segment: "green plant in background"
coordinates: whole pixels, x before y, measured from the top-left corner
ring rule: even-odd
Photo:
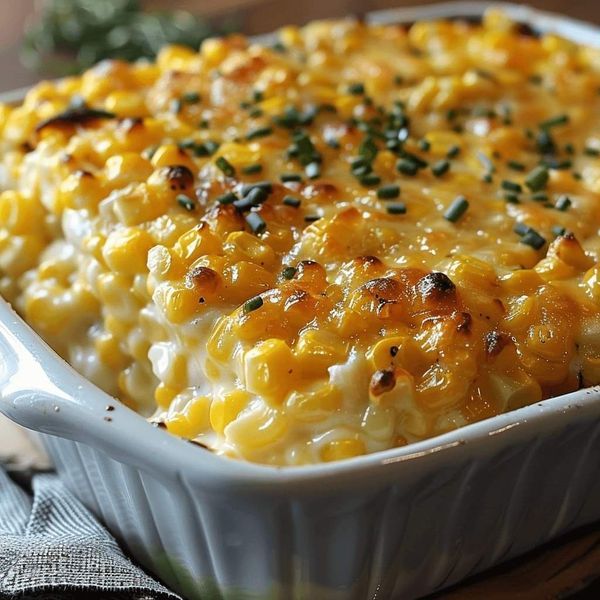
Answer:
[[[152,58],[164,44],[175,43],[197,48],[206,37],[231,31],[235,28],[230,23],[214,29],[204,20],[185,11],[163,11],[143,12],[137,0],[47,0],[43,5],[40,18],[26,28],[22,50],[22,58],[25,65],[46,75],[60,76],[78,73],[105,58],[113,58],[131,61],[143,57]]]

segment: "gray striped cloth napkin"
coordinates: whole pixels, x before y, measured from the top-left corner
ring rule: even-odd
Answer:
[[[0,598],[22,598],[31,596],[64,600],[75,598],[113,598],[137,600],[180,600],[182,599],[151,578],[142,570],[125,557],[115,540],[53,474],[37,474],[32,481],[33,498],[13,482],[0,467]]]

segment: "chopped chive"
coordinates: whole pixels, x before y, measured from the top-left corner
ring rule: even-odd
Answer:
[[[542,165],[536,167],[531,171],[528,174],[525,178],[525,185],[533,192],[539,191],[543,189],[546,185],[549,177],[548,171],[546,167]]]
[[[575,180],[579,180],[578,181],[583,179],[583,176],[578,172],[573,172],[572,175]]]
[[[418,166],[411,160],[405,159],[401,159],[397,162],[396,167],[397,171],[406,175],[415,176],[418,170]]]
[[[142,156],[146,159],[150,161],[158,149],[158,146],[149,146],[142,151]]]
[[[548,168],[556,170],[561,170],[570,169],[572,166],[572,161],[569,159],[561,160],[551,157],[546,157],[541,161],[542,165]]]
[[[526,167],[523,163],[514,160],[510,160],[507,162],[507,166],[512,169],[518,171],[524,171]]]
[[[363,164],[365,165],[360,165],[353,167],[351,171],[354,176],[356,177],[360,177],[366,175],[371,172],[372,172],[372,167],[368,164]]]
[[[242,173],[245,174],[256,174],[261,172],[263,167],[260,163],[254,163],[256,164],[251,164],[246,166],[242,168]]]
[[[220,204],[226,205],[227,204],[231,204],[238,200],[238,197],[232,192],[228,192],[222,195],[221,195],[216,198],[216,201]]]
[[[575,147],[572,143],[568,143],[564,145],[564,150],[567,154],[571,155],[575,154]]]
[[[554,141],[550,133],[546,130],[542,130],[537,134],[536,138],[536,142],[537,148],[540,153],[548,154],[554,151],[555,147]]]
[[[338,140],[332,137],[328,137],[325,141],[326,144],[330,147],[334,149],[339,149],[341,146]]]
[[[271,135],[273,132],[273,127],[262,127],[249,131],[246,135],[246,140],[252,140]]]
[[[447,158],[454,158],[458,156],[461,150],[460,146],[456,145],[452,145],[448,150],[446,154]]]
[[[264,188],[256,187],[249,190],[247,194],[245,194],[244,199],[250,202],[254,205],[262,204],[268,197],[268,193]]]
[[[256,310],[263,306],[263,300],[261,296],[256,296],[246,302],[243,306],[243,311],[245,315]]]
[[[361,143],[358,149],[358,152],[361,158],[370,163],[374,160],[378,152],[378,148],[374,141],[371,137],[366,137]]]
[[[306,176],[310,179],[314,179],[318,178],[321,174],[321,170],[319,162],[311,162],[306,165],[305,170]]]
[[[448,160],[443,159],[433,164],[431,168],[432,172],[436,177],[440,177],[447,173],[450,168],[450,164]]]
[[[264,93],[263,91],[258,89],[254,89],[252,93],[252,98],[254,102],[261,102],[264,98]]]
[[[240,192],[242,196],[246,196],[249,193],[256,188],[263,190],[267,195],[271,193],[273,189],[273,184],[269,181],[257,181],[259,182],[247,183],[241,186]]]
[[[357,82],[349,85],[348,84],[347,92],[352,95],[363,95],[365,92],[365,88],[363,83]]]
[[[503,180],[501,183],[501,188],[508,191],[512,192],[521,193],[522,191],[522,186],[519,184],[515,182],[508,180]]]
[[[449,121],[453,121],[458,115],[458,111],[455,109],[449,109],[446,113],[446,119]]]
[[[369,161],[368,159],[361,156],[362,157],[356,157],[351,159],[350,163],[352,171],[353,170],[362,167],[369,166]]]
[[[302,201],[298,198],[291,196],[288,195],[283,198],[283,204],[296,208],[300,206],[301,202]]]
[[[548,200],[548,196],[547,193],[543,192],[536,192],[531,195],[531,199],[538,202],[544,202]]]
[[[303,179],[301,174],[293,173],[284,173],[280,175],[280,180],[285,183],[288,182],[302,182]]]
[[[289,280],[293,279],[296,274],[297,270],[296,268],[291,266],[288,266],[283,269],[281,273],[281,277],[284,279]]]
[[[556,126],[563,125],[569,122],[569,116],[566,114],[562,114],[555,117],[548,119],[544,121],[539,124],[540,129],[549,129]]]
[[[201,98],[200,94],[196,92],[187,92],[182,95],[182,101],[186,103],[187,104],[194,104],[199,102]]]
[[[428,152],[430,150],[431,146],[430,142],[424,138],[420,140],[419,139],[418,145],[420,149],[424,152]]]
[[[487,155],[480,151],[477,152],[477,157],[480,162],[489,173],[493,173],[495,171],[495,167],[493,163],[489,157]]]
[[[513,231],[519,235],[519,236],[523,236],[527,234],[528,232],[532,230],[532,228],[522,222],[517,222],[513,228]]]
[[[546,241],[539,233],[532,229],[531,228],[528,232],[523,235],[520,241],[522,243],[528,245],[536,250],[540,249],[545,245]]]
[[[486,183],[490,183],[493,181],[493,177],[491,173],[485,173],[482,178],[482,181]]]
[[[255,212],[251,212],[245,215],[245,219],[247,223],[251,229],[255,234],[259,234],[263,233],[266,229],[267,225],[263,218],[259,214]]]
[[[264,115],[263,110],[257,107],[253,107],[248,113],[249,117],[254,118],[258,118]]]
[[[321,219],[321,216],[317,215],[307,215],[304,217],[304,221],[310,223],[317,221]]]
[[[195,208],[195,204],[193,200],[187,196],[182,194],[178,195],[177,195],[176,199],[179,205],[189,212],[193,211]]]
[[[181,112],[182,108],[182,103],[181,99],[177,98],[171,101],[170,106],[170,111],[174,114],[178,114]]]
[[[214,141],[215,140],[208,140],[204,142],[203,147],[207,154],[207,155],[211,155],[218,150],[219,146],[219,143]]]
[[[217,167],[225,176],[229,177],[233,177],[235,174],[235,169],[225,157],[221,156],[216,159],[215,163]]]
[[[396,203],[391,203],[386,205],[386,209],[387,213],[392,215],[405,214],[407,211],[405,203],[398,202]]]
[[[261,204],[266,201],[268,194],[264,189],[260,188],[254,188],[247,193],[242,199],[234,201],[233,204],[239,211],[243,212],[248,210]]]
[[[583,152],[585,155],[595,157],[600,156],[600,149],[595,148],[591,147],[586,147]]]
[[[380,199],[392,199],[397,198],[400,194],[400,186],[396,184],[388,184],[390,185],[385,185],[378,188],[377,193],[377,197]]]
[[[556,209],[563,212],[568,210],[572,203],[572,202],[568,196],[563,194],[557,199],[555,206]]]
[[[453,201],[444,214],[444,218],[449,221],[455,223],[462,217],[469,207],[469,203],[464,196],[460,195]]]
[[[394,76],[394,84],[397,85],[402,85],[404,81],[404,78],[400,75],[398,74]]]
[[[368,173],[359,177],[359,181],[362,186],[367,187],[378,185],[381,181],[381,177],[374,173]]]
[[[564,236],[566,233],[566,228],[559,225],[554,225],[551,230],[554,236],[557,237]]]
[[[520,200],[518,194],[510,192],[505,192],[503,195],[504,200],[509,203],[514,204],[519,204]]]
[[[190,149],[194,148],[197,144],[196,143],[193,139],[182,139],[178,144],[179,148],[184,149]]]

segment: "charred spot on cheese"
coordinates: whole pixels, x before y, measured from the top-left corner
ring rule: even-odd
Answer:
[[[39,132],[48,127],[57,126],[86,125],[94,120],[105,119],[112,119],[117,118],[115,114],[111,112],[99,109],[90,108],[84,101],[73,101],[69,107],[64,111],[42,121],[36,126],[35,131]]]
[[[369,386],[370,393],[374,396],[379,396],[386,392],[393,390],[396,383],[395,373],[391,370],[379,370],[372,374]]]
[[[172,190],[184,190],[193,185],[194,180],[194,176],[190,169],[184,165],[171,165],[173,166],[168,166],[161,169],[161,173],[169,185]]]
[[[505,333],[494,330],[487,333],[484,338],[484,344],[487,357],[492,358],[496,356],[513,340]]]
[[[194,268],[187,273],[187,281],[189,285],[201,290],[205,293],[215,291],[219,285],[220,277],[218,273],[212,269],[202,266]]]
[[[506,311],[506,309],[502,300],[498,298],[494,298],[493,301],[493,302],[498,308],[501,312],[503,315]]]
[[[456,286],[445,273],[437,272],[431,272],[420,279],[416,285],[416,290],[418,294],[424,302],[431,300],[437,301],[446,300],[455,296],[456,292]]]
[[[402,288],[399,282],[391,278],[378,278],[369,281],[362,286],[362,288],[377,299],[380,304],[397,301],[402,294]]]
[[[119,129],[127,133],[128,133],[134,130],[139,130],[143,129],[144,125],[142,117],[129,117],[124,119],[120,120],[119,125],[118,124]]]
[[[468,335],[471,331],[472,323],[472,317],[470,313],[466,312],[460,312],[456,314],[457,325],[456,326],[457,331]]]

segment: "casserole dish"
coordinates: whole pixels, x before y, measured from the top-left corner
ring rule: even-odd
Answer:
[[[225,461],[161,432],[149,430],[147,424],[68,369],[3,304],[2,309],[2,409],[20,423],[49,435],[45,441],[64,478],[142,563],[189,597],[241,595],[248,597],[413,597],[440,587],[526,549],[565,530],[598,517],[598,489],[594,476],[598,468],[598,391],[586,390],[544,402],[401,449],[391,450],[339,464],[295,469],[277,469]],[[540,16],[535,25],[542,24],[593,42],[593,29]],[[438,6],[436,16],[476,16],[483,9],[478,5]],[[402,21],[433,15],[402,11],[372,18]],[[520,21],[530,13],[508,8],[509,14]]]

